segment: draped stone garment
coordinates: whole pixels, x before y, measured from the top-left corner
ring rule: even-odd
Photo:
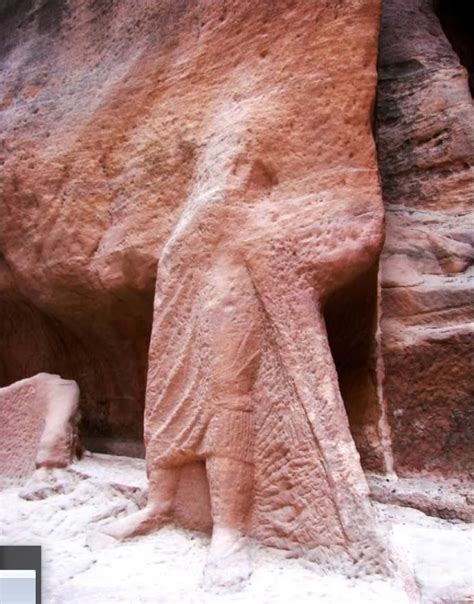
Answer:
[[[237,260],[216,253],[211,269],[203,270],[201,265],[165,278],[158,284],[154,326],[151,343],[145,424],[145,434],[148,459],[152,459],[154,466],[169,467],[213,454],[249,462],[253,462],[253,411],[252,388],[257,375],[260,356],[261,312],[256,294],[245,266]]]
[[[351,568],[358,559],[361,566],[379,567],[384,557],[376,532],[365,480],[347,420],[324,323],[323,305],[331,293],[374,265],[382,244],[383,214],[370,121],[376,78],[375,71],[377,4],[363,1],[338,7],[346,17],[313,22],[293,39],[296,46],[307,40],[306,58],[267,70],[273,86],[252,77],[254,61],[237,68],[218,88],[212,88],[212,105],[199,117],[194,172],[174,229],[159,258],[153,325],[150,345],[145,417],[145,439],[148,469],[180,466],[210,456],[227,456],[255,464],[250,533],[271,546],[321,548],[321,557],[342,548]],[[345,40],[349,23],[361,45],[345,44],[336,62],[332,48],[323,43],[325,34]],[[287,33],[292,39],[302,20],[296,19]],[[193,507],[194,501],[188,497],[183,505]],[[171,200],[178,192],[167,188]],[[304,18],[313,19],[308,6]],[[353,73],[360,74],[356,87]]]

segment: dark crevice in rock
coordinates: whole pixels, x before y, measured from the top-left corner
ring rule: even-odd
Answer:
[[[474,98],[474,3],[470,0],[434,0],[434,9],[439,19],[444,32],[452,47],[458,56],[461,64],[465,67],[468,72],[468,81],[471,94]]]
[[[92,451],[143,456],[143,420],[148,348],[152,318],[152,295],[143,294],[137,303],[134,295],[123,293],[122,300],[97,300],[94,309],[85,309],[80,317],[56,308],[51,314],[20,295],[0,298],[0,388],[41,372],[57,374],[64,378],[76,380],[80,389],[81,439],[84,446]],[[135,309],[133,319],[129,311],[131,304]]]
[[[324,313],[331,350],[337,370],[339,383],[353,437],[360,456],[363,469],[371,471],[385,471],[384,454],[379,426],[381,414],[381,401],[379,401],[377,386],[377,348],[376,341],[377,319],[377,278],[378,262],[373,267],[354,281],[335,292],[326,303]]]

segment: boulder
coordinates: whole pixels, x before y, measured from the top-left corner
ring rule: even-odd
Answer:
[[[0,389],[0,414],[1,436],[0,461],[0,478],[4,481],[19,481],[23,482],[31,476],[36,468],[65,468],[72,460],[76,451],[76,429],[79,395],[78,385],[73,380],[64,380],[60,376],[42,373]]]

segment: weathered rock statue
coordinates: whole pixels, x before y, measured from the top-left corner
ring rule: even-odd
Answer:
[[[362,469],[408,475],[422,471],[466,476],[470,460],[472,315],[469,279],[473,261],[468,220],[473,194],[472,42],[461,27],[465,19],[444,0],[385,0],[381,23],[378,94],[376,66],[381,0],[115,0],[106,3],[93,0],[10,0],[0,4],[0,363],[1,428],[0,475],[31,475],[39,442],[38,466],[64,466],[72,452],[73,417],[80,388],[81,436],[91,450],[135,455],[143,452],[143,427],[150,487],[148,505],[135,516],[119,519],[105,530],[118,539],[158,528],[169,519],[213,532],[205,582],[212,585],[236,585],[250,573],[247,537],[356,572],[386,570],[390,564],[375,525]],[[32,392],[45,378],[43,371],[67,377],[65,415],[47,415],[46,395]],[[11,464],[21,422],[27,427],[21,468]],[[39,481],[28,493],[48,492],[48,470],[39,470]],[[373,130],[377,136],[386,221],[381,200]],[[44,433],[50,417],[61,420]],[[385,232],[378,294],[379,258]]]
[[[152,3],[115,0],[113,10],[93,1],[11,3],[0,9],[0,132],[1,193],[0,198],[0,381],[1,387],[43,371],[76,380],[81,392],[81,437],[90,449],[136,455],[143,447],[143,410],[157,261],[183,214],[183,208],[207,177],[228,205],[237,206],[263,199],[291,199],[317,190],[322,204],[364,204],[376,185],[368,183],[364,170],[376,171],[370,129],[375,67],[378,3],[364,2],[179,2],[169,0]],[[365,468],[382,470],[384,465],[379,428],[380,411],[375,367],[376,291],[377,267],[375,263],[358,282],[337,290],[323,309],[350,425]],[[349,70],[359,74],[357,83]],[[323,223],[318,226],[330,238]]]
[[[347,419],[325,327],[324,310],[329,296],[376,264],[383,237],[383,214],[370,121],[376,85],[376,60],[379,2],[366,1],[322,8],[318,3],[282,6],[268,13],[265,3],[253,4],[251,20],[245,5],[236,4],[226,17],[233,27],[246,23],[245,45],[221,50],[210,79],[199,73],[199,63],[181,63],[177,84],[169,97],[180,103],[179,81],[195,79],[194,100],[207,108],[197,123],[162,101],[156,112],[190,133],[195,141],[193,176],[178,220],[160,254],[156,284],[153,326],[150,346],[145,415],[145,441],[150,488],[147,508],[110,526],[106,531],[119,539],[157,528],[172,517],[175,509],[190,520],[194,513],[192,500],[182,501],[187,482],[204,479],[197,466],[191,475],[185,466],[204,462],[209,487],[213,529],[206,579],[210,584],[229,585],[244,579],[249,573],[245,537],[249,533],[270,544],[310,551],[321,560],[336,552],[358,569],[381,570],[386,563],[368,500],[367,487]],[[221,6],[203,3],[201,19],[209,24],[204,44],[194,43],[208,66],[220,36]],[[222,74],[223,56],[234,65]],[[208,522],[201,508],[197,522]]]

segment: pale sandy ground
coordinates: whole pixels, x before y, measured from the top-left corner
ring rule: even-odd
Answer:
[[[69,484],[62,493],[39,500],[27,501],[19,497],[17,487],[6,488],[0,494],[0,542],[4,544],[39,544],[43,546],[43,604],[173,603],[232,604],[316,604],[320,603],[341,604],[402,604],[408,601],[400,588],[386,580],[350,580],[338,575],[324,575],[304,560],[288,559],[285,553],[261,547],[254,547],[255,571],[246,590],[229,594],[210,594],[200,588],[201,573],[205,560],[208,538],[170,525],[158,533],[119,544],[113,544],[99,537],[97,529],[111,516],[132,512],[143,503],[145,479],[142,460],[94,455],[75,465],[73,469],[83,475],[68,473]],[[416,510],[389,505],[376,504],[377,512],[401,555],[414,569],[425,603],[472,602],[473,525],[429,517]]]

